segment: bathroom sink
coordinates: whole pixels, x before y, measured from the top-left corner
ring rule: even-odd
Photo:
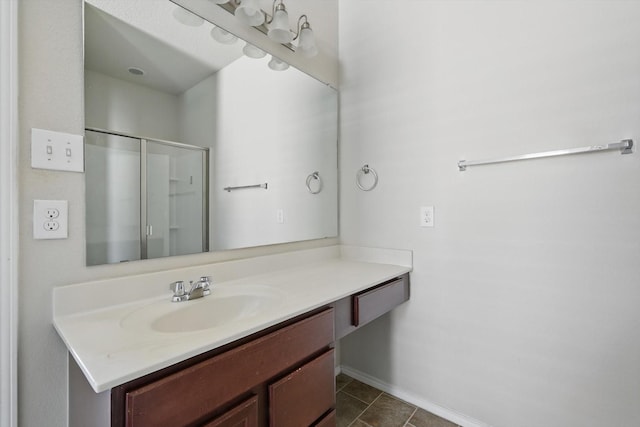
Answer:
[[[165,333],[177,333],[194,332],[223,326],[232,322],[244,320],[281,306],[284,296],[282,292],[268,286],[233,286],[217,287],[213,286],[210,295],[195,300],[180,302],[171,302],[169,297],[156,301],[133,311],[121,321],[122,327],[129,329],[142,329]]]

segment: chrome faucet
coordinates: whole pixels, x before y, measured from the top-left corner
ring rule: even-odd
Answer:
[[[174,282],[170,285],[170,289],[173,293],[172,302],[178,302],[187,301],[200,298],[209,295],[211,292],[210,288],[211,284],[211,276],[203,276],[196,282],[190,280],[189,291],[186,290],[184,281],[178,281]]]

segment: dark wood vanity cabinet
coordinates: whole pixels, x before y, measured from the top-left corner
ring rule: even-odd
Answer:
[[[248,338],[236,345],[203,355],[112,389],[112,426],[143,427],[159,426],[264,427],[311,426],[321,422],[335,407],[334,364],[334,310],[328,308],[282,326]]]
[[[358,293],[336,301],[329,307],[313,311],[223,347],[114,388],[111,393],[112,414],[111,427],[195,426],[218,427],[336,427],[335,382],[334,341],[355,330],[409,299],[409,275],[405,274]]]

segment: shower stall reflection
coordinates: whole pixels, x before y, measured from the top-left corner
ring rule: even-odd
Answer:
[[[208,251],[208,149],[184,144],[133,137],[88,128],[86,132],[85,154],[86,186],[86,235],[87,265],[94,265],[196,253]]]

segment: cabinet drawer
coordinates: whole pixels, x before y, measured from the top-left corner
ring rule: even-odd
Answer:
[[[146,385],[126,393],[126,425],[143,427],[158,426],[180,426],[200,422],[212,415],[216,410],[247,391],[294,366],[306,358],[330,345],[334,340],[333,308],[324,311],[221,354]]]
[[[258,427],[258,400],[257,396],[253,396],[214,420],[203,425],[202,427]]]
[[[352,325],[359,326],[369,322],[389,311],[398,305],[409,299],[409,285],[408,276],[406,275],[399,278],[361,293],[353,296],[352,304]]]
[[[329,410],[335,406],[334,352],[333,348],[317,358],[308,363],[269,387],[270,409],[270,427],[300,427],[309,426]]]

